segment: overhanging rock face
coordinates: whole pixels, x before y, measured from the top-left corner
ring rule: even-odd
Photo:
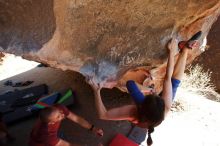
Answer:
[[[156,0],[152,1],[148,0],[139,0],[135,1],[121,0],[54,0],[15,0],[11,1],[5,0],[0,0],[0,45],[3,51],[20,55],[27,59],[45,63],[53,67],[77,71],[81,73],[85,76],[93,76],[97,82],[104,83],[104,86],[110,88],[114,86],[122,87],[127,79],[133,79],[142,84],[146,77],[147,71],[149,71],[156,81],[156,87],[160,90],[161,85],[166,65],[167,52],[165,46],[167,42],[171,37],[175,37],[179,40],[189,39],[196,31],[202,30],[203,34],[200,41],[202,43],[212,25],[216,20],[220,13],[220,0],[191,0],[190,2],[186,0],[166,1]],[[193,50],[188,59],[189,63],[202,52],[199,50]]]

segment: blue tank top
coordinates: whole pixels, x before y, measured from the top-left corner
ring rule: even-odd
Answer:
[[[140,104],[143,103],[143,102],[145,98],[145,97],[141,91],[139,90],[137,86],[133,80],[129,80],[128,82],[127,80],[126,86],[128,90],[128,91],[132,97],[134,101],[136,104]]]

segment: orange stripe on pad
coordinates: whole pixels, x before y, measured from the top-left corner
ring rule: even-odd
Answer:
[[[36,104],[47,107],[51,105],[49,105],[47,104],[42,102],[37,102]]]

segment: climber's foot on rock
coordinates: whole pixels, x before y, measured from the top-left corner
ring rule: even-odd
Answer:
[[[180,52],[185,48],[190,49],[199,48],[199,45],[200,47],[199,41],[198,41],[202,34],[202,31],[200,31],[196,33],[187,41],[182,41],[178,43],[178,47],[180,51]]]
[[[200,47],[200,45],[199,41],[195,40],[195,41],[188,42],[188,44],[183,46],[182,48],[179,47],[181,53],[183,51],[181,50],[187,49],[191,50],[196,49]],[[179,45],[181,43],[180,41]]]

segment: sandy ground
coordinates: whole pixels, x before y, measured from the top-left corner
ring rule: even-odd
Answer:
[[[65,133],[67,140],[77,143],[89,146],[96,146],[100,141],[106,146],[116,133],[128,134],[132,125],[125,121],[118,122],[97,120],[96,111],[94,105],[94,97],[91,88],[84,80],[83,76],[75,72],[65,71],[66,72],[46,67],[36,67],[36,64],[28,64],[34,62],[26,62],[14,61],[13,64],[4,64],[0,66],[0,74],[1,78],[0,85],[0,95],[6,91],[16,89],[11,87],[5,86],[2,84],[7,80],[20,81],[33,80],[34,82],[31,86],[37,85],[45,82],[49,87],[49,92],[58,91],[64,91],[65,89],[72,88],[76,95],[76,104],[70,108],[70,110],[85,118],[92,123],[104,129],[105,134],[103,138],[98,138],[91,134],[91,133],[75,124],[73,124],[66,120],[62,124],[61,130]],[[220,146],[220,142],[219,138],[220,132],[220,103],[215,102],[192,94],[186,93],[182,90],[179,90],[177,97],[183,97],[184,93],[184,98],[179,99],[183,104],[184,110],[177,112],[170,112],[165,121],[161,125],[157,127],[152,135],[154,146],[216,146]],[[27,146],[28,136],[37,117],[33,117],[9,126],[9,130],[17,139],[15,143],[8,144],[10,146]],[[104,89],[102,92],[104,102],[108,108],[130,103],[131,101],[127,94],[123,93],[116,89]],[[11,70],[3,69],[3,65],[6,65]],[[28,66],[33,69],[27,70]],[[18,70],[20,74],[15,75]],[[23,68],[25,72],[22,72]],[[10,77],[11,75],[15,76]]]

